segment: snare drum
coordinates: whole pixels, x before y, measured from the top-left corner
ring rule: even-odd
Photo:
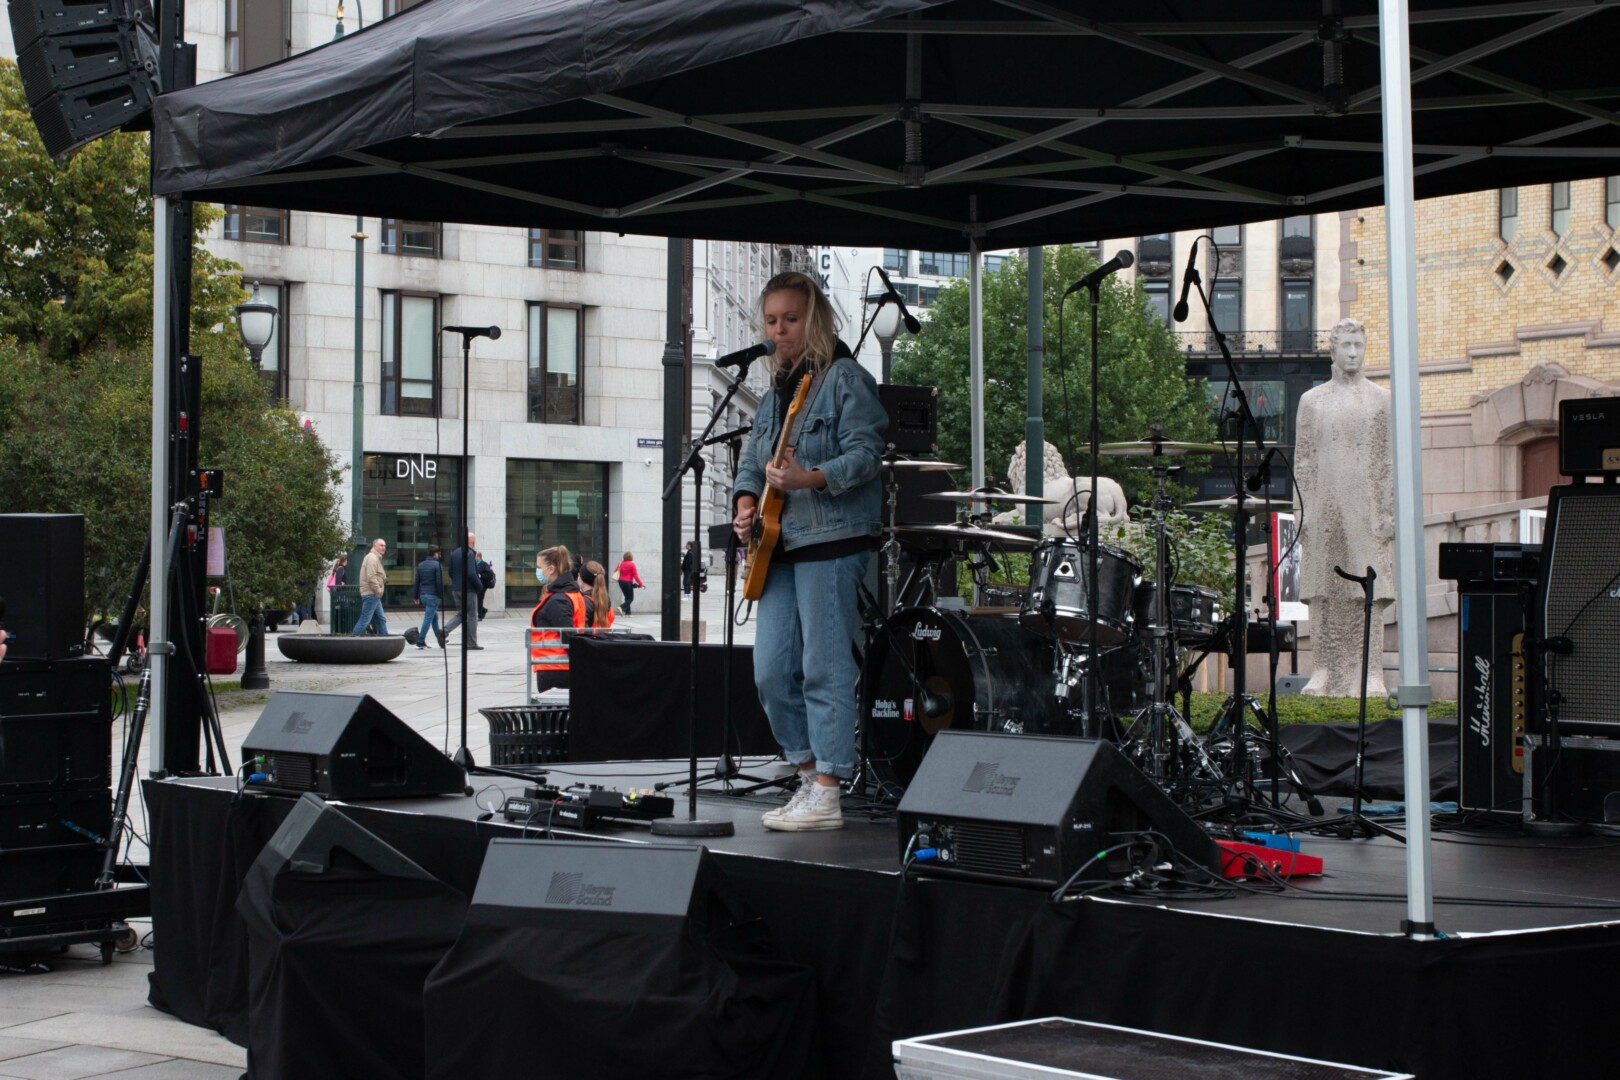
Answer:
[[[1040,637],[1084,645],[1089,642],[1091,606],[1085,601],[1090,549],[1067,537],[1043,539],[1031,556],[1029,584],[1020,609],[1020,621],[1028,631]],[[1128,552],[1100,544],[1097,575],[1096,644],[1104,646],[1119,645],[1133,633],[1135,589],[1142,576],[1142,564]]]
[[[1220,595],[1215,589],[1189,584],[1175,584],[1170,589],[1170,614],[1174,635],[1179,645],[1197,647],[1208,643],[1214,636],[1222,620],[1222,607]],[[1157,584],[1149,579],[1139,582],[1135,597],[1135,618],[1138,635],[1144,635],[1153,624]]]

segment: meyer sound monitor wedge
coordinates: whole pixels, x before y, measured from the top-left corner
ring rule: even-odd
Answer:
[[[274,694],[241,748],[244,762],[263,759],[250,770],[267,776],[256,788],[297,793],[312,792],[328,798],[351,800],[461,794],[466,786],[463,771],[371,696],[285,691]]]
[[[899,841],[903,858],[926,846],[939,857],[913,864],[918,871],[1048,887],[1061,884],[1100,853],[1151,832],[1161,860],[1174,854],[1219,876],[1218,849],[1211,838],[1111,744],[1100,740],[948,730],[939,732],[899,805]],[[1117,850],[1096,859],[1083,875],[1086,880],[1120,878],[1134,870],[1137,860],[1129,850]]]

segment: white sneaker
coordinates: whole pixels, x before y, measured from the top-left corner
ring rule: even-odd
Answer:
[[[806,786],[809,793],[799,800],[784,807],[781,815],[773,820],[767,817],[764,824],[767,829],[777,831],[809,831],[841,829],[843,825],[840,802],[840,788],[836,785],[824,785],[812,779]]]
[[[785,804],[763,814],[762,821],[768,828],[773,821],[779,821],[788,809],[795,806],[811,793],[811,789],[815,784],[815,772],[811,770],[800,770],[794,769],[799,778],[798,786]]]

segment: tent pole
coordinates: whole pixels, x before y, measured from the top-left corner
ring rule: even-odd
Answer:
[[[1388,304],[1395,502],[1396,586],[1399,640],[1400,682],[1394,696],[1402,714],[1406,805],[1408,897],[1404,932],[1415,939],[1434,938],[1427,717],[1432,694],[1427,668],[1426,585],[1422,505],[1423,493],[1415,270],[1415,235],[1408,16],[1407,0],[1379,0],[1385,200],[1387,221]]]
[[[971,408],[972,488],[977,489],[986,483],[985,440],[982,271],[977,237],[969,242],[970,324],[970,394]],[[984,508],[984,504],[972,504],[969,509],[976,512]]]
[[[1044,495],[1044,428],[1043,405],[1044,330],[1044,248],[1036,246],[1027,249],[1028,271],[1027,329],[1028,367],[1026,436],[1025,493],[1039,497]],[[1026,515],[1026,525],[1031,515],[1038,524],[1045,515],[1039,507],[1031,507],[1033,514]]]
[[[150,772],[157,777],[165,774],[168,662],[167,641],[170,562],[169,546],[165,541],[169,534],[168,480],[169,476],[170,335],[169,284],[171,251],[169,242],[170,208],[167,196],[154,199],[154,259],[152,300],[153,320],[151,487],[149,534],[153,562],[149,606],[147,658],[151,673],[150,704]]]

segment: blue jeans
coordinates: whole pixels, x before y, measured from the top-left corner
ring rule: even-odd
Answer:
[[[853,649],[861,634],[857,595],[871,556],[867,551],[831,560],[772,564],[758,607],[754,651],[755,682],[774,735],[787,761],[799,767],[813,761],[818,772],[844,779],[852,778],[856,762],[857,684],[859,672]]]
[[[367,631],[374,622],[380,635],[388,635],[387,625],[383,612],[382,602],[380,598],[369,594],[363,594],[361,613],[350,634],[360,634]]]
[[[424,594],[420,598],[424,613],[424,617],[419,632],[418,642],[423,644],[427,642],[430,629],[439,629],[438,610],[441,599],[436,595],[428,595]]]

